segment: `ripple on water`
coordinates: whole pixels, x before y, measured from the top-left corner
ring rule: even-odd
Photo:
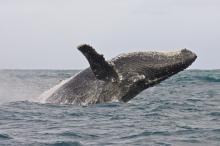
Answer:
[[[79,133],[67,131],[59,134],[62,136],[75,138],[82,138],[82,137]]]
[[[47,146],[81,146],[83,145],[79,142],[70,142],[64,141],[66,142],[62,141],[60,142],[56,142],[51,144],[47,144]]]
[[[12,137],[8,136],[10,135],[4,134],[0,134],[0,140],[5,140],[12,139]]]
[[[169,136],[172,134],[168,131],[144,131],[144,132],[137,134],[132,135],[123,137],[120,138],[122,139],[129,139],[141,137],[152,136]]]
[[[220,112],[212,112],[207,115],[218,117],[220,117]]]

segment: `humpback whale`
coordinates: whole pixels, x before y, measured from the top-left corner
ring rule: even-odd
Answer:
[[[155,85],[177,73],[185,69],[193,63],[197,58],[196,54],[187,49],[183,49],[178,51],[172,52],[134,52],[120,55],[108,61],[106,61],[103,55],[97,53],[94,48],[86,44],[78,46],[78,49],[87,59],[90,65],[90,67],[82,71],[76,75],[72,77],[60,87],[53,92],[45,101],[49,103],[70,104],[84,105],[100,103],[104,103],[108,102],[115,101],[127,102],[144,90]]]

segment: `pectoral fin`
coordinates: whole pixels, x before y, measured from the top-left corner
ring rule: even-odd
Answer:
[[[93,72],[97,79],[102,80],[118,80],[118,75],[113,66],[114,65],[109,64],[102,55],[97,53],[91,46],[85,44],[78,47],[78,50],[82,52],[83,54],[87,59]]]

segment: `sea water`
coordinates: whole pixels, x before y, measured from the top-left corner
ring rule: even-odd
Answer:
[[[119,146],[127,145],[154,146],[220,146],[220,70],[190,70],[184,71],[155,86],[144,91],[127,103],[121,103],[117,102],[85,106],[65,105],[42,103],[42,99],[38,97],[43,93],[78,72],[73,70],[0,70],[0,146],[81,146],[85,145],[98,146],[112,145]]]

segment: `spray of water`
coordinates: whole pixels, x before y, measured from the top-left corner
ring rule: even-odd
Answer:
[[[70,77],[70,78],[64,80],[59,83],[48,90],[44,92],[37,98],[37,102],[44,103],[46,103],[47,98],[48,98],[57,90],[62,86],[73,78],[74,77]]]

